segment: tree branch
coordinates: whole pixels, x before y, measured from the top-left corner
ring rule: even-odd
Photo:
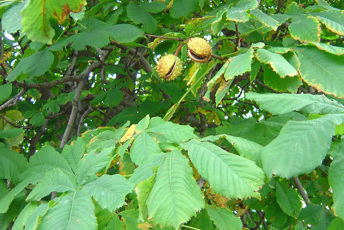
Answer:
[[[17,95],[10,99],[0,106],[0,111],[1,111],[11,106],[13,106],[17,103],[21,96],[23,96],[26,92],[27,90],[23,88]]]
[[[311,204],[311,202],[304,189],[298,177],[296,176],[297,177],[293,177],[293,180],[297,188],[304,200],[306,204],[307,205]]]
[[[45,130],[48,124],[49,120],[50,119],[45,119],[44,123],[43,124],[40,128],[38,132],[36,134],[32,139],[30,143],[29,153],[28,156],[29,158],[34,155],[34,152],[35,154],[37,144],[41,137],[46,131]]]
[[[77,88],[76,88],[74,97],[72,103],[72,109],[68,123],[64,133],[59,147],[62,148],[64,147],[68,140],[74,124],[78,109],[79,99],[84,85],[84,81],[80,81]]]
[[[80,136],[81,135],[81,131],[84,120],[94,109],[90,106],[89,107],[89,108],[84,112],[80,118],[78,125],[77,132],[77,136]]]

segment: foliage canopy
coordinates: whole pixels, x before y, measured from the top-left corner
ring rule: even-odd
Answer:
[[[344,5],[343,1],[275,0],[156,0],[119,1],[113,0],[12,0],[0,2],[1,28],[0,51],[1,58],[0,111],[0,229],[219,229],[343,229],[344,223],[344,125]],[[203,38],[211,46],[212,56],[206,56],[205,48],[196,46],[191,51],[190,38]],[[166,59],[169,66],[157,71],[158,60],[166,54],[174,54],[180,58],[182,65],[174,58]],[[167,77],[182,69],[181,76],[171,80],[158,77],[162,70]]]

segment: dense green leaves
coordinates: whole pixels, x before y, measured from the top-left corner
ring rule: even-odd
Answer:
[[[148,213],[149,216],[162,226],[170,226],[177,227],[182,223],[187,221],[191,216],[195,215],[197,211],[201,210],[204,206],[202,194],[196,182],[192,177],[192,171],[186,158],[177,150],[173,150],[166,158],[163,164],[158,170],[155,183],[147,201]]]
[[[233,1],[177,0],[159,1],[79,0],[33,0],[24,2],[0,0],[2,33],[0,47],[0,229],[33,229],[210,229],[341,229],[343,224],[343,178],[344,90],[343,86],[344,52],[342,37],[344,33],[343,4],[339,1],[273,1],[239,0]],[[181,75],[173,80],[160,78],[159,73],[167,71],[167,76],[176,71],[175,63],[157,63],[165,54],[173,54],[182,60]],[[188,39],[194,37],[204,38],[211,48],[211,55],[205,63],[195,62],[190,56],[205,60],[209,56],[207,45],[188,46]]]

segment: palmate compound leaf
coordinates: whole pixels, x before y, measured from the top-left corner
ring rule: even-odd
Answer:
[[[147,201],[148,213],[149,217],[162,226],[172,226],[176,228],[182,223],[188,220],[204,207],[203,195],[194,178],[192,170],[186,157],[178,150],[174,150],[166,157],[164,163],[159,167],[154,185]]]
[[[83,184],[89,181],[91,177],[95,177],[95,174],[103,168],[110,164],[112,158],[111,153],[112,153],[115,146],[111,147],[105,148],[98,150],[93,150],[85,155],[84,156],[79,162],[76,169],[77,179],[80,184]]]
[[[67,192],[67,191],[71,192],[76,190],[76,185],[74,179],[73,173],[67,174],[60,169],[56,168],[46,173],[42,180],[38,183],[26,199],[30,201],[33,200],[39,201],[42,197],[49,195],[52,192]]]
[[[218,193],[229,198],[237,198],[258,197],[261,195],[258,193],[259,187],[263,185],[265,176],[263,170],[257,166],[254,162],[243,157],[227,152],[221,148],[209,142],[201,142],[196,140],[192,140],[182,145],[182,147],[188,150],[188,154],[192,162],[200,175],[208,181],[214,192]]]
[[[315,47],[306,46],[308,47],[295,47],[294,49],[299,59],[300,65],[299,70],[303,79],[310,85],[321,91],[340,97],[344,96],[344,78],[341,76],[344,71],[344,56],[340,56],[334,55],[318,49]]]
[[[259,21],[266,26],[272,28],[275,32],[280,24],[279,22],[270,16],[266,14],[260,10],[259,9],[255,9],[250,11],[251,15],[252,15]]]
[[[114,211],[125,204],[125,200],[124,199],[127,194],[134,188],[134,184],[130,182],[122,176],[118,174],[114,175],[104,175],[100,177],[94,181],[85,185],[84,190],[96,200],[101,207],[110,211]]]
[[[329,173],[329,183],[333,191],[333,199],[334,203],[332,207],[336,215],[344,219],[344,179],[343,175],[344,167],[344,156],[336,157],[332,164],[331,162]]]
[[[288,178],[311,172],[315,168],[320,165],[327,154],[330,147],[335,130],[335,125],[341,124],[344,119],[344,114],[337,114],[333,115],[329,114],[314,120],[300,121],[289,121],[282,129],[277,137],[266,146],[262,150],[261,154],[264,171],[269,177],[273,174],[283,177]]]
[[[38,230],[54,229],[73,230],[97,230],[97,222],[94,211],[95,208],[91,198],[84,190],[78,190],[74,192],[62,197],[56,205],[49,209],[47,213],[43,217],[38,227]]]
[[[225,208],[216,207],[214,206],[208,205],[206,208],[210,217],[210,218],[214,223],[216,225],[217,229],[224,230],[241,230],[243,225],[240,219],[233,214],[232,212]]]
[[[326,114],[331,114],[344,113],[344,106],[336,101],[329,99],[322,95],[300,94],[260,94],[251,92],[246,94],[247,99],[256,101],[260,107],[262,109],[275,115],[283,114],[294,111],[299,111],[307,113]]]
[[[51,43],[52,39],[55,34],[55,32],[51,25],[51,20],[53,19],[57,20],[61,24],[66,18],[70,12],[76,13],[81,11],[83,6],[87,2],[84,0],[37,0],[33,1],[29,1],[22,12],[23,20],[22,19],[23,32],[33,41],[45,43]]]

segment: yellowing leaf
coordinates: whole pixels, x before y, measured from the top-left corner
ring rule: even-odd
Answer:
[[[135,133],[135,129],[136,125],[134,124],[132,125],[131,125],[125,134],[120,140],[120,142],[124,142],[126,141],[132,137],[133,137],[134,133]]]
[[[55,32],[51,25],[50,21],[53,19],[57,20],[61,24],[66,18],[70,12],[76,13],[81,11],[83,6],[87,2],[84,0],[36,0],[34,1],[30,1],[22,12],[23,17],[22,24],[23,28],[23,32],[33,41],[45,43],[51,43],[52,39],[55,34]]]

